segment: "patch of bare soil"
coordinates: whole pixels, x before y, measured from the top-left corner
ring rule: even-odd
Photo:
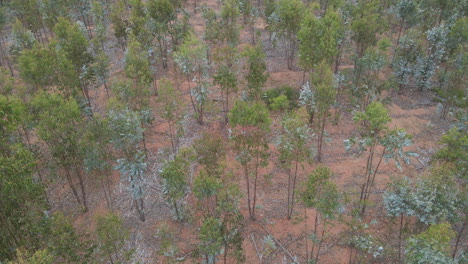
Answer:
[[[297,257],[298,263],[304,263],[306,243],[311,247],[311,241],[306,241],[305,229],[310,233],[314,224],[315,214],[314,209],[306,209],[300,204],[296,204],[295,213],[291,220],[286,220],[287,173],[278,167],[276,144],[280,130],[279,115],[275,120],[270,137],[272,138],[270,165],[266,168],[261,169],[258,188],[256,222],[249,220],[246,201],[245,184],[241,171],[230,145],[228,143],[227,169],[234,172],[244,196],[241,200],[241,211],[245,217],[244,248],[246,263],[291,263],[291,257]],[[131,194],[127,189],[127,183],[121,181],[117,172],[112,175],[113,209],[123,215],[125,224],[131,231],[131,245],[137,249],[136,259],[144,263],[167,263],[167,259],[157,254],[161,240],[157,233],[164,222],[174,231],[178,249],[177,256],[184,257],[185,263],[192,263],[196,261],[189,255],[195,250],[198,241],[197,234],[199,225],[196,220],[185,223],[175,222],[169,206],[164,199],[158,173],[168,156],[163,156],[164,150],[171,148],[167,132],[167,124],[156,114],[154,123],[146,131],[149,154],[149,169],[145,191],[145,204],[146,222],[140,222],[135,211]],[[408,149],[420,154],[420,158],[412,159],[412,164],[404,167],[404,175],[414,177],[427,166],[427,162],[436,147],[436,142],[448,127],[448,122],[439,120],[432,98],[409,89],[402,94],[390,93],[392,101],[387,107],[393,120],[390,127],[404,128],[407,132],[413,135],[414,146]],[[365,155],[346,153],[342,141],[356,134],[355,125],[352,120],[352,114],[348,111],[344,111],[337,125],[327,124],[322,163],[331,168],[334,173],[332,180],[337,184],[344,195],[350,200],[358,199],[359,189],[364,180],[362,175],[365,164]],[[283,44],[279,42],[274,47],[269,40],[269,34],[265,30],[265,23],[259,18],[256,28],[261,31],[261,40],[267,55],[267,66],[270,73],[265,90],[287,85],[299,90],[303,82],[303,73],[297,68],[292,71],[286,70],[286,60],[283,54]],[[385,242],[389,235],[394,236],[397,224],[383,218],[384,214],[379,198],[390,177],[401,173],[392,163],[382,165],[374,187],[376,194],[370,198],[376,202],[370,206],[365,222],[377,221],[369,230],[378,239]],[[213,102],[207,113],[206,124],[202,126],[195,122],[190,104],[186,104],[188,118],[185,123],[185,134],[181,141],[181,147],[191,146],[194,140],[204,131],[221,133],[227,139],[229,126],[224,125],[219,103]],[[330,228],[321,251],[321,263],[347,263],[350,254],[345,239],[346,225],[336,220]],[[90,211],[75,218],[75,226],[94,229],[94,216],[102,214],[108,211],[104,197],[97,184],[88,181]],[[54,199],[53,207],[71,214],[76,211],[75,202],[67,185],[60,183],[52,191]],[[160,69],[157,74],[158,78],[169,76],[184,94],[184,101],[189,103],[188,84],[175,74],[174,65],[170,64],[168,69]],[[122,68],[123,53],[113,38],[107,46],[112,55],[113,75],[117,75]],[[190,21],[199,37],[203,35],[204,23],[200,10],[194,15],[194,0],[186,3],[191,17]],[[302,181],[318,164],[306,164],[299,172],[298,182]],[[205,4],[218,10],[220,1],[214,0],[197,1],[198,6]],[[101,106],[106,96],[102,87],[96,92],[97,104]],[[244,28],[241,32],[242,43],[250,42],[250,32]],[[194,202],[190,193],[187,198],[189,210],[194,211]],[[193,168],[191,179],[197,174],[197,169]],[[266,241],[273,239],[274,243],[272,248]],[[219,94],[213,92],[211,98],[219,98]],[[154,110],[159,105],[152,100]],[[352,208],[347,207],[345,213],[348,214]]]

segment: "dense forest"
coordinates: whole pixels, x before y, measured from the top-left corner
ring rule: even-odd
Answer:
[[[468,1],[461,0],[0,0],[0,264],[100,263],[306,263],[411,263],[457,264],[468,263],[468,133],[468,107],[465,68],[468,61]]]

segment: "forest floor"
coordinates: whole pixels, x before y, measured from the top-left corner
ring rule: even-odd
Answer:
[[[257,221],[249,221],[246,199],[241,199],[241,211],[245,217],[244,248],[246,263],[292,263],[290,256],[297,256],[298,263],[304,263],[305,255],[305,232],[306,224],[309,233],[314,223],[315,211],[297,204],[292,220],[286,220],[286,195],[287,175],[275,162],[278,154],[276,150],[280,131],[280,116],[273,114],[274,121],[270,135],[272,157],[269,166],[261,171],[260,185],[258,186]],[[188,255],[194,250],[197,240],[198,223],[193,219],[184,224],[176,222],[168,204],[164,201],[158,177],[159,170],[167,157],[170,142],[166,134],[167,126],[155,111],[156,120],[146,134],[149,153],[149,171],[145,192],[146,222],[141,222],[138,218],[125,182],[121,182],[118,173],[113,174],[113,210],[121,212],[126,226],[131,230],[130,246],[136,248],[135,259],[147,263],[165,263],[157,254],[160,240],[158,230],[164,222],[176,231],[175,235],[178,245],[177,257],[185,256],[186,263],[195,262]],[[444,121],[439,118],[436,105],[429,94],[406,89],[400,95],[395,91],[384,92],[391,100],[386,106],[393,121],[390,126],[404,129],[413,136],[413,146],[407,149],[418,153],[420,157],[411,159],[411,164],[403,167],[403,175],[414,179],[427,167],[430,156],[437,147],[437,142],[440,137],[449,127],[449,121]],[[351,111],[343,111],[337,125],[328,124],[325,129],[327,134],[325,142],[322,163],[331,168],[334,174],[332,178],[348,199],[353,200],[358,198],[360,186],[363,181],[362,175],[365,165],[365,156],[346,152],[342,141],[357,133]],[[95,222],[95,216],[108,211],[106,202],[97,182],[89,180],[87,185],[89,189],[90,211],[81,214],[69,204],[75,204],[71,193],[66,186],[58,183],[48,191],[52,198],[52,208],[75,216],[75,225],[79,228],[93,229]],[[375,203],[369,207],[365,223],[372,223],[368,230],[377,240],[384,244],[398,239],[388,239],[397,236],[397,224],[386,220],[380,196],[391,175],[402,174],[392,162],[382,165],[377,178],[372,199]],[[288,85],[299,90],[302,84],[302,73],[299,69],[287,70],[281,44],[274,48],[268,40],[269,34],[264,28],[264,24],[261,20],[255,27],[262,32],[261,37],[267,56],[267,69],[270,74],[265,90]],[[219,103],[215,102],[208,110],[206,124],[201,126],[190,115],[185,121],[185,134],[181,142],[181,147],[187,147],[205,131],[222,134],[227,139],[229,126],[224,125]],[[346,217],[341,221],[336,221],[321,252],[321,263],[348,263],[349,251],[346,241]],[[112,57],[112,76],[119,76],[123,68],[123,52],[112,37],[109,42],[108,50]],[[192,16],[190,21],[200,38],[204,28],[204,21],[200,12],[194,13],[194,2],[192,0],[187,3],[188,10]],[[228,145],[227,169],[241,175],[233,152]],[[270,234],[284,246],[269,250],[263,240]],[[318,164],[314,161],[311,165],[307,164],[300,171],[298,182],[302,181]],[[98,102],[103,101],[105,94],[102,89],[97,91],[95,97],[98,110],[106,108]],[[175,81],[174,66],[169,64],[169,69],[159,71],[159,77],[170,75]],[[250,33],[246,30],[241,30],[241,43],[250,43]],[[206,4],[216,9],[218,5],[216,0],[198,1],[197,5]],[[189,210],[195,211],[193,199],[190,194],[187,198]],[[245,191],[243,177],[239,177],[240,190]],[[197,175],[197,167],[192,167],[192,179]],[[187,92],[187,84],[181,83],[180,89]],[[350,208],[345,208],[345,214],[349,215]],[[216,98],[219,94],[213,93],[211,97]],[[192,111],[188,103],[187,110]],[[343,98],[346,103],[349,98]],[[157,103],[153,102],[156,110]],[[376,259],[376,263],[382,262]]]

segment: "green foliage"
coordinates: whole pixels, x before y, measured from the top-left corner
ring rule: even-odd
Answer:
[[[236,102],[230,114],[231,116],[231,122],[233,126],[239,126],[244,127],[253,126],[265,132],[269,131],[269,127],[271,122],[268,110],[264,104],[260,102],[256,102],[236,101]]]
[[[467,132],[463,130],[459,130],[455,127],[453,127],[442,136],[439,143],[445,145],[437,151],[433,156],[433,160],[436,160],[454,164],[456,167],[457,171],[456,173],[461,176],[466,180],[466,172],[468,156],[467,150],[468,146],[468,136]]]
[[[176,157],[173,161],[168,162],[164,167],[160,173],[160,176],[163,180],[163,189],[169,203],[173,205],[175,210],[177,219],[179,220],[183,219],[183,207],[178,205],[178,203],[186,194],[188,189],[188,185],[187,180],[189,172],[189,166],[188,162],[180,157]]]
[[[179,137],[183,135],[184,131],[181,123],[184,117],[185,104],[184,103],[181,92],[179,90],[175,89],[171,81],[167,79],[163,78],[159,81],[159,85],[158,96],[157,101],[162,104],[160,108],[159,114],[168,122],[168,133],[171,140],[172,149],[174,153],[177,151],[179,142]]]
[[[118,0],[111,6],[110,20],[112,23],[114,31],[114,35],[115,35],[119,43],[122,47],[123,48],[125,47],[128,36],[128,30],[130,27],[130,23],[128,17],[126,13],[126,1],[124,0]]]
[[[445,69],[439,72],[437,76],[439,86],[434,88],[436,96],[435,100],[442,104],[442,108],[440,112],[442,119],[445,119],[450,111],[454,108],[459,108],[466,109],[468,106],[465,99],[467,93],[465,89],[465,82],[464,80],[467,57],[460,47],[454,59],[449,59],[445,64]]]
[[[417,186],[414,193],[413,204],[415,214],[422,223],[429,224],[436,224],[445,221],[453,221],[457,219],[460,204],[458,195],[459,191],[453,175],[453,169],[448,165],[441,165],[433,168],[430,174],[424,176],[417,182]]]
[[[272,99],[270,102],[270,108],[274,111],[284,110],[289,108],[289,103],[288,99],[286,95],[281,95],[277,97]]]
[[[153,81],[153,75],[151,71],[147,52],[145,51],[140,43],[132,38],[128,46],[125,58],[125,73],[127,77],[133,81],[131,92],[134,98],[134,103],[131,105],[133,109],[140,111],[147,108],[149,103],[149,98],[151,94],[150,87]]]
[[[214,133],[210,133],[204,132],[202,137],[194,142],[194,147],[198,163],[203,166],[208,174],[216,177],[220,177],[223,173],[224,169],[226,165],[226,152],[224,139],[221,135]]]
[[[43,212],[46,208],[43,186],[32,178],[35,164],[35,159],[32,153],[20,144],[11,143],[0,150],[0,205],[2,209],[0,212],[0,260],[5,261],[11,258],[17,248],[34,249],[40,246],[44,232],[45,225]],[[5,113],[5,105],[1,102],[2,96],[0,99],[0,113]],[[9,139],[11,135],[11,131],[5,136]],[[5,116],[0,115],[0,119],[5,121]]]
[[[262,96],[262,99],[269,108],[271,109],[271,104],[274,99],[280,97],[280,96],[284,96],[288,103],[288,105],[286,108],[290,110],[295,108],[298,106],[299,92],[292,87],[288,86],[281,86],[281,87],[270,89],[264,92]]]
[[[332,172],[330,168],[323,166],[319,166],[308,176],[307,180],[303,183],[300,197],[305,206],[309,208],[315,208],[321,215],[327,219],[334,219],[338,213],[341,206],[339,192],[336,185],[329,180],[332,175]]]
[[[377,100],[382,91],[387,88],[388,82],[378,79],[387,62],[386,59],[385,49],[369,48],[361,55],[363,56],[355,60],[355,64],[353,80],[352,93],[356,99],[356,104],[359,105],[361,110],[366,108],[370,102]],[[384,40],[384,43],[380,42],[378,44],[384,44],[384,48],[386,45]]]
[[[125,250],[124,248],[126,240],[129,238],[130,233],[123,224],[122,218],[118,215],[114,213],[108,213],[101,216],[96,216],[97,251],[101,261],[106,261],[109,259],[113,263],[126,263],[130,258],[132,254],[132,250]]]
[[[413,264],[438,264],[453,263],[453,262],[450,256],[450,241],[455,237],[455,233],[448,222],[443,222],[443,223],[431,225],[426,231],[412,237],[408,240],[408,244],[406,248],[406,263]]]
[[[63,50],[51,48],[45,48],[37,44],[32,50],[24,50],[18,58],[18,65],[21,78],[27,83],[37,89],[41,88],[42,89],[52,86],[56,86],[60,89],[65,90],[66,95],[77,95],[77,89],[80,85],[79,76],[73,64],[66,55]]]
[[[51,264],[55,263],[54,257],[50,253],[47,249],[35,251],[33,254],[29,254],[26,250],[17,249],[16,252],[16,259],[17,260],[8,262],[8,264]]]
[[[394,178],[390,184],[388,184],[387,188],[383,196],[383,200],[384,206],[388,214],[389,215],[394,217],[399,216],[403,214],[409,216],[414,214],[413,205],[413,190],[411,186],[411,181],[406,178]]]
[[[295,57],[295,52],[297,48],[297,37],[305,11],[304,5],[302,1],[298,0],[281,0],[276,3],[276,7],[274,13],[275,15],[275,19],[271,20],[272,24],[271,24],[273,31],[277,32],[279,37],[283,39],[286,43],[286,56],[288,69],[292,68]]]
[[[10,54],[14,56],[19,56],[23,50],[31,49],[36,45],[37,41],[34,35],[31,31],[26,29],[21,22],[21,21],[17,19],[13,25],[11,35],[13,42],[9,49]]]
[[[388,114],[388,110],[384,107],[382,103],[378,102],[372,102],[366,108],[365,112],[357,112],[353,119],[356,122],[361,122],[360,131],[362,137],[369,137],[374,138],[379,136],[381,132],[385,132],[387,125],[391,120]]]
[[[264,87],[265,83],[268,78],[268,74],[266,71],[265,53],[259,43],[255,46],[249,46],[243,51],[243,55],[247,60],[246,68],[247,72],[245,78],[247,81],[246,96],[251,99],[259,100],[262,92],[262,88]]]
[[[177,246],[176,235],[176,230],[175,230],[165,223],[163,223],[159,229],[158,227],[158,231],[157,233],[160,240],[160,244],[158,252],[158,255],[166,257],[171,258],[176,256],[176,254],[179,250]],[[168,263],[172,263],[174,262],[170,262]]]
[[[87,49],[89,45],[87,40],[83,34],[79,27],[77,23],[72,23],[68,20],[64,18],[59,18],[57,24],[55,25],[53,30],[56,36],[57,43],[61,50],[63,50],[67,58],[71,61],[75,68],[76,72],[83,72],[83,68],[89,64],[92,58]]]
[[[48,248],[52,254],[56,257],[58,262],[65,263],[85,263],[90,261],[92,251],[94,246],[92,245],[91,241],[87,240],[84,236],[80,235],[74,227],[69,219],[61,213],[56,213],[51,217],[50,230],[50,237],[48,241]]]
[[[338,51],[338,46],[343,33],[343,28],[341,19],[336,11],[328,11],[323,18],[316,17],[314,11],[310,10],[305,16],[302,22],[301,27],[298,33],[299,45],[299,63],[306,71],[310,71],[320,62],[325,61],[330,65]]]
[[[208,76],[209,66],[206,57],[206,51],[207,47],[196,37],[194,33],[191,33],[185,38],[183,43],[173,55],[174,59],[182,73],[187,79],[189,86],[192,106],[197,116],[198,122],[202,125],[204,114],[204,109],[207,103],[209,90],[208,89]],[[195,87],[192,87],[190,83],[195,82]]]
[[[259,167],[264,167],[268,166],[269,148],[266,136],[270,129],[270,121],[268,110],[264,104],[260,102],[255,102],[237,101],[231,111],[230,116],[231,123],[234,129],[233,135],[233,139],[235,143],[235,150],[237,154],[236,158],[244,169],[244,177],[247,182],[248,194],[249,213],[251,218],[255,219],[255,206],[256,182],[258,178],[258,171]],[[250,179],[252,175],[255,183],[253,187],[249,187]],[[255,195],[252,204],[251,202],[250,195]],[[254,189],[250,193],[250,188]]]
[[[377,35],[383,32],[386,26],[385,21],[382,17],[380,11],[381,5],[380,1],[376,0],[359,0],[356,5],[351,8],[352,21],[351,22],[351,29],[353,33],[352,39],[357,43],[358,50],[357,51],[357,58],[361,57],[366,49],[373,46],[377,43]]]
[[[223,234],[221,230],[223,224],[219,220],[213,217],[209,217],[204,220],[202,225],[200,229],[199,238],[201,242],[198,249],[200,253],[204,256],[206,263],[216,263],[215,257],[221,253],[223,242]]]
[[[287,115],[286,115],[282,122],[283,131],[281,137],[279,148],[280,152],[280,159],[284,164],[285,168],[291,168],[293,165],[293,161],[300,162],[307,161],[311,157],[311,153],[310,138],[312,133],[307,124],[297,113],[293,112]]]

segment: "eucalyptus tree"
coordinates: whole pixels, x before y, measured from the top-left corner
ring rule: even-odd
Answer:
[[[30,50],[36,45],[37,41],[32,32],[24,27],[20,20],[16,19],[15,23],[13,24],[11,34],[12,42],[9,48],[9,52],[13,57],[14,61],[20,55],[23,50]]]
[[[218,204],[217,204],[220,193],[223,186],[221,178],[217,175],[209,174],[204,170],[200,170],[198,176],[195,178],[192,189],[197,200],[197,207],[201,214],[204,219],[217,216],[216,211]]]
[[[181,201],[188,192],[188,187],[189,165],[187,161],[182,157],[176,156],[174,160],[169,162],[165,164],[162,170],[159,175],[163,180],[163,185],[164,191],[166,198],[171,205],[175,211],[177,220],[184,220],[184,212],[183,201]]]
[[[93,52],[94,62],[91,66],[95,76],[98,85],[104,85],[105,90],[108,96],[108,88],[107,81],[109,77],[110,58],[106,53],[105,49],[106,35],[107,30],[109,26],[110,22],[108,18],[108,11],[104,5],[104,4],[98,1],[93,1],[91,4],[92,10],[91,8],[94,24],[94,37],[91,41],[92,47]]]
[[[416,183],[416,188],[414,192],[413,207],[415,214],[419,221],[425,224],[436,224],[445,221],[453,222],[457,219],[460,203],[459,188],[455,180],[453,168],[447,164],[444,164],[433,167],[428,174],[422,176]]]
[[[262,90],[268,78],[268,76],[265,59],[266,56],[260,42],[255,46],[249,46],[243,51],[243,55],[247,61],[245,67],[247,74],[244,78],[246,79],[247,83],[245,90],[247,97],[254,100],[259,100],[262,93]]]
[[[324,61],[331,65],[336,55],[338,54],[339,42],[342,37],[343,29],[343,22],[337,11],[333,10],[329,11],[322,17],[317,17],[315,14],[315,9],[311,8],[305,15],[298,32],[299,46],[299,64],[305,71],[309,73],[323,61]]]
[[[294,63],[295,58],[295,54],[297,47],[298,43],[298,39],[297,35],[300,29],[301,24],[304,14],[304,4],[299,0],[281,0],[276,3],[275,14],[276,18],[273,23],[274,30],[278,35],[286,44],[286,54],[287,66],[290,71]]]
[[[223,239],[222,228],[222,224],[220,220],[216,218],[212,217],[208,217],[203,220],[203,223],[200,229],[199,237],[200,241],[198,250],[203,257],[206,264],[215,264],[217,255],[221,254],[223,248],[222,237]]]
[[[153,82],[153,74],[152,74],[148,57],[148,54],[141,43],[134,39],[131,39],[128,45],[125,58],[125,73],[127,77],[132,81],[132,88],[134,95],[134,102],[130,105],[134,110],[141,111],[149,108],[149,101],[151,93],[150,88]]]
[[[129,3],[130,8],[129,21],[130,36],[135,40],[139,42],[145,50],[150,49],[152,41],[152,36],[148,27],[148,23],[147,22],[148,18],[146,10],[146,6],[142,0],[130,0]]]
[[[410,163],[409,157],[417,155],[415,153],[402,151],[404,147],[408,147],[412,144],[411,135],[409,135],[402,129],[397,129],[389,130],[388,123],[392,120],[388,115],[388,110],[379,102],[372,102],[367,107],[365,112],[357,112],[354,117],[354,121],[359,124],[359,128],[360,138],[351,138],[344,141],[346,150],[349,151],[354,144],[358,142],[359,152],[366,151],[367,156],[364,175],[365,181],[361,188],[360,201],[360,216],[364,215],[374,182],[383,159],[387,162],[392,159],[401,171],[401,162]],[[378,149],[382,150],[378,154]]]
[[[1,53],[0,62],[0,66],[4,66],[1,59],[3,56],[3,60],[6,65],[10,71],[11,76],[14,76],[13,67],[11,66],[13,66],[8,55],[6,45],[3,44],[7,42],[3,40],[3,36],[1,36],[0,39],[0,50],[2,54]],[[8,17],[7,13],[7,9],[4,7],[0,7],[0,30],[3,30],[3,27],[6,25]]]
[[[222,177],[226,166],[226,149],[224,139],[220,134],[204,132],[201,137],[195,141],[193,147],[196,154],[196,158],[198,162],[208,174],[218,178]]]
[[[190,100],[198,122],[203,125],[205,108],[208,101],[208,95],[209,91],[208,88],[209,66],[206,57],[206,51],[207,47],[192,33],[185,38],[183,43],[174,54],[174,60],[182,73],[187,79],[190,95]],[[194,82],[194,87],[192,87],[192,82]]]
[[[75,69],[73,64],[63,51],[54,48],[54,43],[48,48],[37,45],[31,50],[24,50],[18,58],[18,67],[20,71],[20,76],[33,91],[50,89],[51,87],[55,87],[62,91],[67,97],[72,96],[76,97],[79,93],[80,83],[79,76]]]
[[[379,43],[381,47],[377,48],[368,48],[361,57],[356,60],[353,72],[352,94],[356,97],[356,103],[359,107],[360,111],[364,111],[369,104],[373,101],[378,100],[379,97],[382,91],[387,88],[387,82],[379,79],[379,77],[387,63],[386,58],[385,51],[387,43],[385,40]]]
[[[356,44],[356,59],[357,59],[363,56],[365,51],[370,47],[374,46],[378,40],[378,34],[382,33],[386,29],[385,21],[382,17],[381,12],[382,7],[380,1],[376,0],[359,0],[356,5],[352,6],[350,11],[352,18],[351,22],[352,38]]]
[[[454,263],[450,256],[450,241],[455,237],[455,233],[448,222],[444,222],[437,224],[431,225],[427,230],[419,234],[409,238],[406,249],[406,263],[413,264],[425,263],[430,264],[447,264]]]
[[[438,161],[445,163],[449,163],[454,165],[456,170],[457,176],[465,180],[468,180],[466,173],[468,158],[468,152],[466,148],[468,144],[468,134],[465,130],[461,130],[455,127],[453,127],[444,134],[440,139],[439,144],[444,144],[441,148],[436,151],[432,157],[433,160]]]
[[[108,260],[112,263],[120,263],[124,262],[129,261],[132,254],[132,250],[124,250],[126,241],[129,237],[130,233],[129,232],[124,225],[123,220],[120,216],[114,213],[106,213],[108,214],[97,216],[96,219],[96,231],[97,237],[96,241],[97,253],[100,261],[106,261]]]
[[[47,205],[44,193],[44,186],[39,182],[35,180],[36,176],[34,174],[36,158],[32,152],[26,148],[22,142],[18,140],[17,130],[22,120],[21,119],[22,106],[20,101],[5,97],[4,95],[0,95],[0,205],[2,209],[0,212],[0,261],[7,261],[13,259],[16,250],[22,248],[25,250],[34,250],[41,246],[46,225],[45,226],[43,210],[47,210]]]
[[[400,217],[399,232],[398,257],[398,261],[400,262],[402,258],[401,256],[402,246],[402,237],[404,221],[405,216],[410,216],[414,215],[413,203],[414,195],[412,185],[411,187],[412,182],[407,178],[393,178],[391,183],[388,185],[386,190],[383,195],[383,203],[388,215],[394,217]]]
[[[420,40],[419,31],[412,29],[407,31],[405,35],[403,35],[399,41],[399,44],[394,53],[392,65],[392,73],[397,84],[399,92],[403,91],[407,87],[412,83],[412,78],[415,74],[417,59],[422,53],[422,44]]]
[[[322,166],[315,168],[302,185],[300,196],[302,201],[307,208],[314,208],[316,211],[315,216],[314,227],[312,235],[313,242],[310,253],[310,260],[314,260],[314,263],[319,263],[318,261],[322,244],[324,240],[324,235],[326,231],[326,226],[331,221],[337,217],[340,207],[341,207],[340,196],[337,186],[331,181],[332,172],[330,168]],[[321,235],[319,236],[318,231],[319,221],[321,217],[324,220]],[[307,239],[306,241],[306,258],[309,262],[309,250],[307,246]],[[318,244],[316,255],[314,256],[316,241]]]
[[[74,195],[78,203],[85,211],[88,210],[86,192],[85,174],[83,170],[84,166],[84,159],[82,151],[81,152],[84,128],[86,123],[81,110],[76,101],[72,98],[67,99],[56,93],[52,94],[44,92],[40,92],[33,98],[32,105],[35,115],[36,121],[35,130],[40,140],[44,141],[51,156],[62,171],[60,175],[64,176]],[[80,193],[77,191],[79,187]]]
[[[287,220],[291,219],[294,209],[296,188],[297,178],[300,174],[299,168],[303,166],[302,162],[310,161],[311,153],[310,135],[312,134],[306,122],[305,123],[297,113],[291,113],[286,115],[282,122],[282,126],[283,130],[281,134],[281,139],[279,147],[281,165],[287,170],[288,174],[287,199]]]
[[[333,83],[334,81],[333,75],[331,70],[328,64],[322,62],[318,66],[316,70],[311,77],[311,82],[313,87],[315,91],[314,99],[315,101],[314,105],[317,116],[318,121],[316,129],[317,139],[317,161],[321,162],[323,141],[325,132],[325,128],[327,120],[330,115],[330,108],[334,105],[336,100],[337,92]]]
[[[97,115],[94,115],[92,119],[86,125],[85,130],[83,133],[83,140],[82,145],[84,160],[84,169],[87,174],[95,178],[99,182],[104,194],[105,199],[108,207],[111,211],[113,208],[112,201],[113,199],[111,183],[112,183],[113,162],[115,162],[115,159],[111,144],[110,144],[112,132],[110,128],[108,119]]]
[[[128,15],[126,8],[126,0],[118,0],[111,6],[110,20],[113,26],[114,32],[115,37],[117,38],[118,42],[123,50],[125,50],[126,43],[128,38],[128,32],[130,27],[130,23]]]
[[[144,128],[141,121],[145,118],[140,113],[127,108],[117,109],[119,108],[110,110],[109,115],[109,124],[113,132],[111,142],[113,143],[115,150],[119,151],[122,157],[117,159],[117,164],[115,167],[120,173],[122,180],[129,182],[130,186],[129,190],[132,194],[135,207],[141,221],[145,222],[144,199],[145,195],[144,188],[146,168],[147,168],[146,156],[142,149],[141,144],[144,138]]]
[[[67,58],[73,65],[79,77],[80,85],[84,96],[87,101],[88,107],[91,108],[91,101],[89,93],[89,80],[92,78],[90,69],[90,65],[92,62],[92,56],[88,51],[89,45],[88,41],[76,23],[72,23],[68,20],[64,18],[59,18],[57,23],[54,27],[53,30],[56,36],[57,45],[56,48],[62,50]]]
[[[200,232],[200,239],[203,241],[199,248],[200,252],[210,264],[216,262],[216,257],[222,255],[225,264],[227,262],[228,257],[232,257],[238,264],[244,261],[243,239],[242,235],[243,227],[243,217],[239,209],[239,201],[241,194],[238,185],[232,182],[233,179],[226,175],[211,175],[201,170],[194,183],[194,193],[202,204],[200,208],[203,216],[203,223]],[[205,226],[206,221],[213,225],[210,227]],[[216,224],[211,220],[216,219]]]
[[[239,27],[237,23],[237,19],[239,16],[240,11],[239,8],[239,1],[235,0],[225,0],[220,14],[221,38],[222,42],[226,42],[227,45],[234,47],[238,45],[240,38]]]
[[[440,109],[440,116],[442,119],[446,119],[449,112],[454,108],[458,107],[463,109],[468,106],[465,99],[466,97],[465,83],[464,79],[465,73],[465,67],[466,55],[464,52],[460,52],[458,57],[448,61],[444,64],[445,69],[438,74],[438,85],[434,89],[436,96],[436,100],[442,104],[442,109]]]
[[[175,89],[172,82],[166,78],[162,78],[159,83],[159,89],[157,101],[162,105],[159,109],[160,115],[168,124],[168,135],[170,139],[173,152],[177,153],[179,143],[179,139],[183,133],[182,121],[185,114],[184,101],[182,100],[182,96],[179,90]]]
[[[417,25],[420,19],[420,17],[418,13],[419,5],[418,1],[404,0],[400,0],[396,2],[392,8],[395,15],[398,20],[398,34],[396,42],[397,48],[399,47],[400,43],[400,37],[410,28]]]
[[[229,99],[231,94],[237,92],[238,88],[239,81],[237,78],[237,73],[236,64],[233,60],[233,55],[237,50],[229,47],[225,47],[224,49],[220,50],[220,52],[228,56],[222,56],[221,60],[221,64],[216,71],[215,75],[213,77],[213,83],[220,86],[221,90],[221,96],[223,103],[223,110],[225,124],[229,122],[228,114],[230,109],[229,103]]]
[[[243,168],[243,172],[247,190],[247,199],[250,218],[255,221],[255,217],[257,186],[257,182],[259,175],[259,168],[268,166],[269,150],[268,142],[266,136],[270,129],[270,120],[268,110],[264,104],[260,102],[255,102],[237,101],[230,113],[231,126],[233,126],[233,139],[237,156],[236,158]],[[251,176],[253,179],[253,184],[251,181]]]
[[[169,39],[175,47],[177,35],[175,34],[177,30],[176,26],[177,18],[177,9],[175,5],[171,1],[167,0],[152,0],[147,3],[148,16],[151,18],[149,27],[151,32],[156,39],[159,51],[159,54],[162,60],[163,68],[167,68],[168,56],[171,48],[169,43]]]
[[[49,217],[49,235],[45,245],[50,252],[55,258],[56,261],[62,263],[78,263],[82,262],[89,263],[91,260],[94,247],[93,242],[75,228],[72,223],[71,219],[59,211]]]
[[[36,39],[42,43],[44,43],[48,41],[43,25],[43,21],[38,4],[36,0],[13,0],[9,2],[10,8],[14,11],[15,15],[22,23],[25,27],[33,33]]]

